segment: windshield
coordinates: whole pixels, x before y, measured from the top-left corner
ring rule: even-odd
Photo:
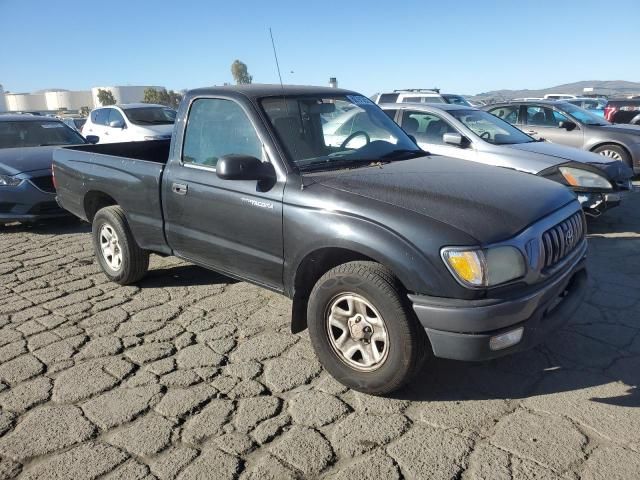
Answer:
[[[505,121],[487,112],[478,110],[452,110],[447,112],[462,123],[476,135],[487,142],[498,145],[515,144],[526,143],[535,141],[534,139]]]
[[[460,105],[467,106],[472,106],[465,98],[459,95],[449,94],[443,94],[442,96],[446,99],[447,103]]]
[[[588,125],[608,125],[609,123],[601,117],[581,108],[566,102],[562,104],[561,109],[579,122]]]
[[[175,122],[176,114],[175,110],[163,107],[142,107],[138,108],[134,108],[122,109],[131,123],[139,125],[153,125],[172,124]]]
[[[75,131],[60,121],[0,121],[0,148],[11,148],[32,147],[50,145],[74,145],[86,143],[84,139]]]
[[[262,106],[294,165],[303,170],[337,168],[350,164],[368,165],[375,162],[399,160],[425,154],[377,105],[367,98],[359,95],[338,95],[329,97],[325,96],[306,96],[267,98],[262,100]]]

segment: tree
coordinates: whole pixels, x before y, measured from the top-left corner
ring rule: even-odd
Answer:
[[[87,117],[89,114],[91,110],[90,107],[86,106],[82,106],[79,110],[80,115],[84,116],[82,117]]]
[[[147,88],[144,92],[144,96],[143,103],[159,104],[167,106],[173,108],[177,108],[179,104],[182,99],[182,95],[172,90],[167,91],[165,88],[159,90],[152,88]]]
[[[235,81],[237,85],[244,84],[252,84],[252,76],[248,73],[248,69],[247,65],[240,60],[236,59],[231,66],[231,72]]]
[[[117,103],[113,94],[110,90],[102,89],[98,89],[97,96],[98,100],[102,106],[113,105]]]

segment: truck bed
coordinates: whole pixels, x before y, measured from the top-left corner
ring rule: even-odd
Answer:
[[[54,169],[58,203],[64,208],[80,218],[91,221],[93,215],[97,206],[106,202],[120,205],[126,213],[128,222],[140,247],[154,251],[165,252],[169,251],[164,238],[163,219],[161,204],[161,188],[163,171],[169,157],[170,141],[166,140],[89,145],[58,148],[54,153]]]
[[[89,144],[70,147],[66,147],[67,150],[75,150],[90,153],[141,160],[164,164],[168,162],[170,147],[170,139],[165,140],[159,140],[139,142],[108,143],[100,144]]]

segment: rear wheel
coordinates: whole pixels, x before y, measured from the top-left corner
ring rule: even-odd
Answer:
[[[95,253],[104,273],[110,280],[123,285],[131,284],[141,279],[147,273],[149,261],[149,253],[138,246],[134,239],[123,211],[119,206],[109,206],[98,211],[93,219],[92,228],[92,233]]]
[[[631,160],[629,155],[624,148],[618,145],[612,144],[606,144],[600,146],[593,150],[593,152],[607,157],[615,160],[619,160],[625,163],[631,167]]]
[[[400,283],[387,269],[374,262],[350,262],[334,268],[321,277],[311,292],[307,314],[310,337],[317,355],[324,367],[340,382],[356,390],[375,395],[387,394],[399,388],[408,381],[421,366],[428,350],[426,335],[409,306]]]

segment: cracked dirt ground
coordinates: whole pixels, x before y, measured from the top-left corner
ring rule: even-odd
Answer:
[[[343,388],[323,371],[313,355],[307,335],[291,335],[288,330],[290,304],[285,298],[172,259],[153,257],[151,274],[137,287],[121,287],[107,282],[94,261],[87,227],[73,222],[27,228],[16,225],[0,228],[0,477],[153,479],[232,478],[278,479],[299,478],[570,479],[640,479],[640,247],[640,198],[633,198],[601,219],[590,222],[590,290],[587,302],[568,325],[536,350],[488,363],[470,364],[433,360],[414,382],[391,399],[368,397]]]

